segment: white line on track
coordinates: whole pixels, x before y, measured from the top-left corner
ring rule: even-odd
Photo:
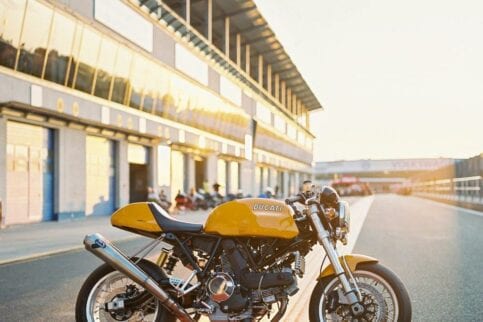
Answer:
[[[416,196],[410,196],[413,198],[417,198],[418,200],[425,201],[425,202],[445,208],[454,210],[478,216],[483,216],[483,212],[475,210],[460,207],[453,205],[448,204],[441,202],[436,201],[422,197]]]

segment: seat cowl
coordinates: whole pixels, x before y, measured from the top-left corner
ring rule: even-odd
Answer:
[[[163,209],[160,206],[153,202],[147,202],[148,205],[162,231],[167,233],[172,232],[184,232],[197,233],[203,231],[203,224],[198,224],[181,221],[174,218],[170,215]]]

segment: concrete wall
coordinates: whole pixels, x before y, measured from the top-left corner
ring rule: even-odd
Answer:
[[[175,68],[175,42],[172,37],[165,32],[160,29],[155,27],[153,37],[153,56],[170,66]]]
[[[215,70],[210,67],[208,67],[208,87],[209,87],[218,93],[220,92],[220,76]]]
[[[55,189],[55,205],[54,210],[57,216],[58,220],[70,219],[85,216],[86,184],[86,135],[85,131],[68,128],[60,128],[57,132],[56,140],[55,144],[56,162],[55,172],[56,176]]]

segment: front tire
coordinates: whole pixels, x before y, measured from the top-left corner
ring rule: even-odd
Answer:
[[[175,322],[175,317],[171,314],[154,298],[146,302],[136,310],[122,310],[115,314],[106,311],[103,307],[104,303],[112,301],[115,298],[123,295],[129,287],[135,287],[139,290],[144,289],[121,272],[115,270],[107,264],[103,264],[91,273],[82,286],[77,298],[76,305],[76,322],[133,321]],[[156,281],[160,281],[164,276],[158,267],[152,263],[146,260],[141,260],[138,264],[139,267]]]
[[[385,267],[377,263],[364,263],[357,266],[356,270],[352,274],[356,280],[363,297],[363,304],[366,310],[364,318],[358,321],[395,321],[402,322],[411,321],[411,303],[407,292],[403,284],[395,274]],[[310,321],[314,322],[329,321],[353,321],[348,305],[338,304],[331,308],[328,300],[341,286],[339,281],[335,275],[331,275],[323,278],[319,281],[313,291],[310,302],[309,311]]]

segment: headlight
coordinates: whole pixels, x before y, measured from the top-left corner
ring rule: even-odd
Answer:
[[[347,201],[340,201],[339,204],[339,227],[342,228],[347,234],[350,230],[350,207]]]

